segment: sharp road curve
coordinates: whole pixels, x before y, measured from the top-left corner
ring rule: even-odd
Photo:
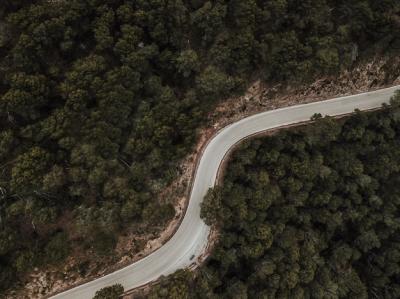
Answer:
[[[384,103],[388,103],[395,90],[400,89],[400,85],[380,90],[323,101],[289,107],[260,113],[243,119],[224,128],[210,141],[205,149],[198,166],[187,210],[182,223],[172,238],[162,247],[146,257],[122,269],[59,294],[51,298],[86,299],[91,299],[98,289],[118,283],[122,284],[126,290],[140,286],[155,280],[161,276],[173,273],[175,270],[189,266],[205,249],[210,228],[200,219],[200,203],[209,188],[214,186],[218,168],[225,155],[234,144],[247,136],[270,129],[309,120],[314,113],[334,116],[353,112],[355,109],[366,110],[380,107]],[[194,254],[195,258],[191,259]]]

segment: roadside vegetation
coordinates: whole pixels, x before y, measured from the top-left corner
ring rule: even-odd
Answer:
[[[253,139],[240,146],[234,153],[228,165],[223,185],[211,190],[206,197],[202,207],[202,215],[207,223],[220,229],[220,239],[206,263],[195,273],[180,271],[153,289],[150,298],[365,298],[379,298],[394,299],[400,297],[400,218],[400,93],[396,94],[391,106],[375,112],[359,112],[348,118],[337,120],[329,117],[316,119],[315,123],[292,129],[283,130],[272,136]]]
[[[303,82],[350,67],[362,56],[394,51],[400,47],[399,1],[395,0],[306,0],[302,1],[286,0],[259,1],[253,0],[210,1],[188,0],[149,0],[127,1],[86,0],[52,1],[4,0],[0,5],[0,291],[24,283],[25,274],[36,267],[62,264],[72,252],[89,252],[93,262],[106,255],[111,255],[121,231],[130,229],[141,235],[164,226],[175,214],[173,204],[159,199],[157,195],[178,175],[177,164],[190,151],[196,139],[196,131],[204,122],[207,114],[221,99],[242,92],[251,78],[259,78],[268,82]],[[263,251],[255,239],[247,249],[247,255],[255,257]],[[294,180],[287,188],[299,188],[298,180]],[[260,229],[260,234],[267,236],[276,232]],[[85,275],[85,263],[76,270]],[[247,208],[243,206],[243,220],[247,217]],[[312,158],[309,163],[321,163]]]
[[[119,284],[116,284],[111,286],[103,288],[96,292],[95,296],[91,299],[119,299],[123,293],[125,291],[124,290],[123,286]]]

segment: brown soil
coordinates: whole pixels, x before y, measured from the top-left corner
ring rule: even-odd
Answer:
[[[93,261],[92,252],[75,252],[67,261],[62,269],[51,267],[43,269],[36,269],[30,274],[28,279],[29,283],[22,288],[9,293],[5,298],[41,298],[61,291],[71,286],[76,285],[123,267],[149,254],[159,248],[174,234],[184,215],[190,193],[192,178],[195,173],[197,163],[202,151],[210,138],[219,130],[229,124],[247,116],[263,111],[304,103],[310,102],[367,91],[393,85],[400,84],[400,57],[395,58],[377,59],[370,62],[361,64],[352,71],[345,71],[338,76],[322,78],[308,85],[300,86],[265,85],[258,81],[254,82],[243,96],[229,99],[221,103],[209,116],[209,126],[200,131],[198,141],[194,151],[183,160],[179,168],[179,177],[167,188],[160,193],[159,197],[167,200],[175,204],[176,215],[173,220],[164,227],[159,227],[157,231],[149,234],[139,234],[135,232],[126,232],[120,236],[116,249],[115,256],[107,259]],[[210,238],[209,248],[196,264],[206,259],[217,237],[217,232],[214,231]],[[79,274],[78,268],[83,266],[87,269],[85,274]]]

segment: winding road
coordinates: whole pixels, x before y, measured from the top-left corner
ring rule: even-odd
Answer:
[[[366,110],[380,107],[384,103],[388,103],[395,90],[400,89],[400,85],[375,91],[318,102],[288,107],[261,113],[245,118],[222,129],[207,145],[200,160],[192,188],[190,199],[185,216],[178,230],[168,242],[150,255],[124,268],[107,275],[61,293],[51,298],[86,299],[91,299],[98,289],[118,283],[123,285],[126,291],[155,280],[161,276],[170,274],[178,269],[188,267],[205,250],[210,229],[200,218],[200,203],[209,188],[214,186],[219,166],[225,155],[233,145],[245,137],[262,131],[309,120],[314,113],[335,116],[350,113],[357,109]]]

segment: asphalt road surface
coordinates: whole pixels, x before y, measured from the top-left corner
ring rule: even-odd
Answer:
[[[163,246],[148,256],[122,269],[87,283],[71,289],[57,295],[51,298],[86,299],[91,299],[98,289],[118,283],[123,285],[126,291],[157,279],[162,275],[168,275],[179,269],[187,267],[203,252],[207,244],[207,237],[209,233],[209,228],[200,218],[200,204],[208,189],[214,185],[218,168],[226,152],[236,143],[245,137],[265,130],[309,120],[314,113],[334,116],[353,112],[355,109],[366,110],[380,107],[382,103],[388,103],[395,90],[400,89],[400,85],[376,91],[333,99],[324,101],[294,106],[260,113],[243,119],[224,128],[210,141],[204,152],[199,164],[185,217],[174,236]]]

